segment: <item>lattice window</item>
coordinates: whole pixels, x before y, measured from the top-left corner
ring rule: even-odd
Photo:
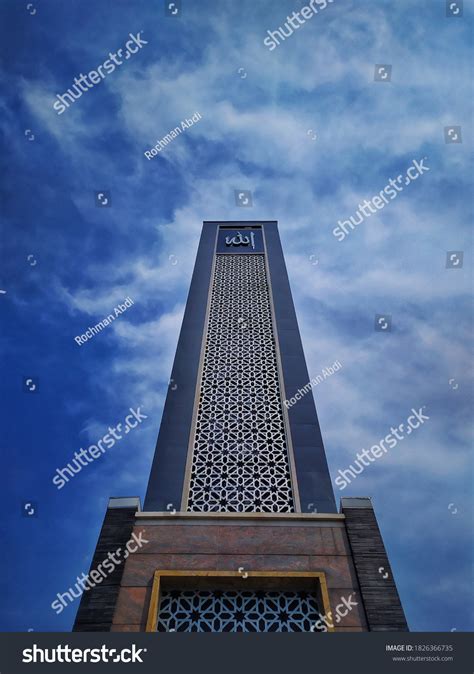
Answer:
[[[292,512],[294,508],[277,366],[275,343],[272,325],[269,291],[263,255],[236,254],[232,255],[217,255],[210,306],[210,312],[196,425],[188,505],[188,511],[270,512]]]
[[[315,631],[315,624],[320,618],[316,598],[308,592],[284,591],[251,591],[171,590],[162,593],[158,617],[157,630],[161,632],[173,631],[182,632],[306,632]]]

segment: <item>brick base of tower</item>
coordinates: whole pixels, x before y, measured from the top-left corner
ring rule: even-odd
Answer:
[[[327,617],[328,631],[408,631],[407,625],[370,498],[343,498],[340,514],[304,513],[274,514],[252,513],[153,513],[140,511],[138,499],[111,499],[91,566],[93,570],[108,553],[124,546],[134,533],[146,543],[119,565],[111,576],[82,595],[73,631],[123,631],[136,632],[156,629],[160,588],[200,588],[224,582],[228,588],[241,590],[264,587],[268,589],[314,588],[322,614]],[[345,616],[335,620],[337,605],[347,606],[349,601],[350,609]]]

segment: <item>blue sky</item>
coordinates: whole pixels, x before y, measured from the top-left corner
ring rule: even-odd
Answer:
[[[353,461],[357,452],[374,444],[408,416],[411,408],[425,406],[431,420],[357,477],[352,486],[335,496],[371,495],[411,630],[473,629],[471,557],[472,502],[471,253],[470,79],[472,4],[465,2],[464,17],[446,18],[444,1],[336,0],[271,51],[262,44],[268,30],[276,30],[304,1],[184,1],[181,17],[165,17],[164,2],[34,0],[31,4],[2,0],[1,68],[2,260],[0,267],[3,374],[2,380],[3,550],[1,630],[70,630],[78,604],[56,616],[49,604],[89,566],[109,496],[138,495],[143,498],[203,220],[277,219],[311,377],[338,359],[344,367],[314,390],[332,478]],[[137,405],[149,418],[59,492],[50,482],[56,468],[64,466],[79,449],[95,442]],[[424,156],[430,170],[339,243],[331,231],[394,178]],[[52,105],[80,74],[95,69],[139,30],[148,44],[58,116]],[[143,152],[197,110],[203,118],[149,162]],[[129,295],[135,304],[81,348],[73,339],[108,314]],[[392,82],[374,82],[374,64],[392,64]],[[463,269],[445,269],[446,251],[464,251]],[[463,143],[445,144],[444,126],[462,126]],[[391,333],[374,332],[375,314],[392,315]],[[234,189],[253,191],[253,208],[235,205]],[[97,208],[94,194],[109,189],[113,206]],[[24,376],[40,378],[37,394],[23,391]],[[22,517],[22,502],[37,502],[37,517]]]

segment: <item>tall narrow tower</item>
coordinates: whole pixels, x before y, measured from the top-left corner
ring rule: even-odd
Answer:
[[[336,507],[276,222],[253,222],[204,222],[202,233],[143,509],[137,498],[112,498],[109,505],[90,570],[95,569],[110,552],[124,546],[133,534],[146,542],[118,566],[104,583],[83,594],[74,630],[131,631],[334,631],[407,630],[407,626],[370,498],[343,498],[339,514]]]

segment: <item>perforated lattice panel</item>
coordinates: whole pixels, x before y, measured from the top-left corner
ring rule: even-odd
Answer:
[[[294,510],[286,439],[283,418],[268,284],[263,255],[217,255],[210,306],[210,311],[194,442],[188,506],[189,511],[271,512],[290,512]]]
[[[176,590],[162,592],[158,617],[157,630],[161,632],[173,631],[182,632],[303,632],[318,631],[314,626],[320,618],[317,601],[314,596],[307,592],[281,591],[184,591]]]

